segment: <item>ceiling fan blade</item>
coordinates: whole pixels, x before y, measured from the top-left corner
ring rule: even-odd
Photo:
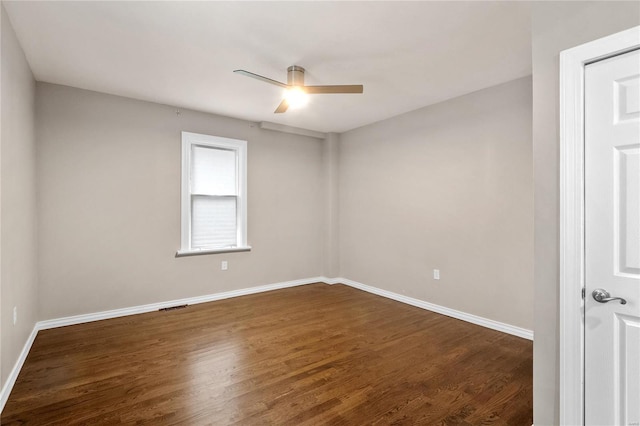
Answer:
[[[363,85],[326,85],[322,86],[304,86],[305,92],[309,94],[328,94],[351,93],[363,93]]]
[[[254,78],[261,81],[275,85],[285,88],[286,88],[290,87],[286,84],[257,74],[249,72],[245,70],[235,70],[232,72],[236,73],[249,77]]]
[[[289,106],[289,105],[286,99],[283,99],[282,101],[274,112],[275,113],[282,113],[286,112]]]

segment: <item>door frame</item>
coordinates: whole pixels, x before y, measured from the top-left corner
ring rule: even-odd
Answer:
[[[559,403],[560,425],[584,425],[584,300],[583,292],[585,288],[584,275],[585,268],[584,178],[584,66],[594,62],[640,48],[640,25],[621,32],[560,52],[560,236],[559,338]]]

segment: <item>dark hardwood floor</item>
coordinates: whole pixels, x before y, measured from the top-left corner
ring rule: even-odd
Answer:
[[[2,425],[100,425],[123,424],[183,425],[304,425],[392,425],[532,425],[532,342],[339,285],[314,284],[192,306],[183,309],[137,315],[44,331],[40,331],[2,414]]]

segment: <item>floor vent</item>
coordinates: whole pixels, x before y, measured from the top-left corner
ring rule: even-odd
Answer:
[[[183,305],[179,305],[170,307],[160,308],[159,311],[170,311],[185,308],[189,305],[185,304]]]

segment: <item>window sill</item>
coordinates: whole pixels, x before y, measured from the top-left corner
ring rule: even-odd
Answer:
[[[251,251],[251,246],[242,246],[240,247],[227,248],[215,249],[193,250],[178,250],[175,256],[178,257],[194,256],[199,255],[216,254],[225,253],[242,252],[246,252]]]

